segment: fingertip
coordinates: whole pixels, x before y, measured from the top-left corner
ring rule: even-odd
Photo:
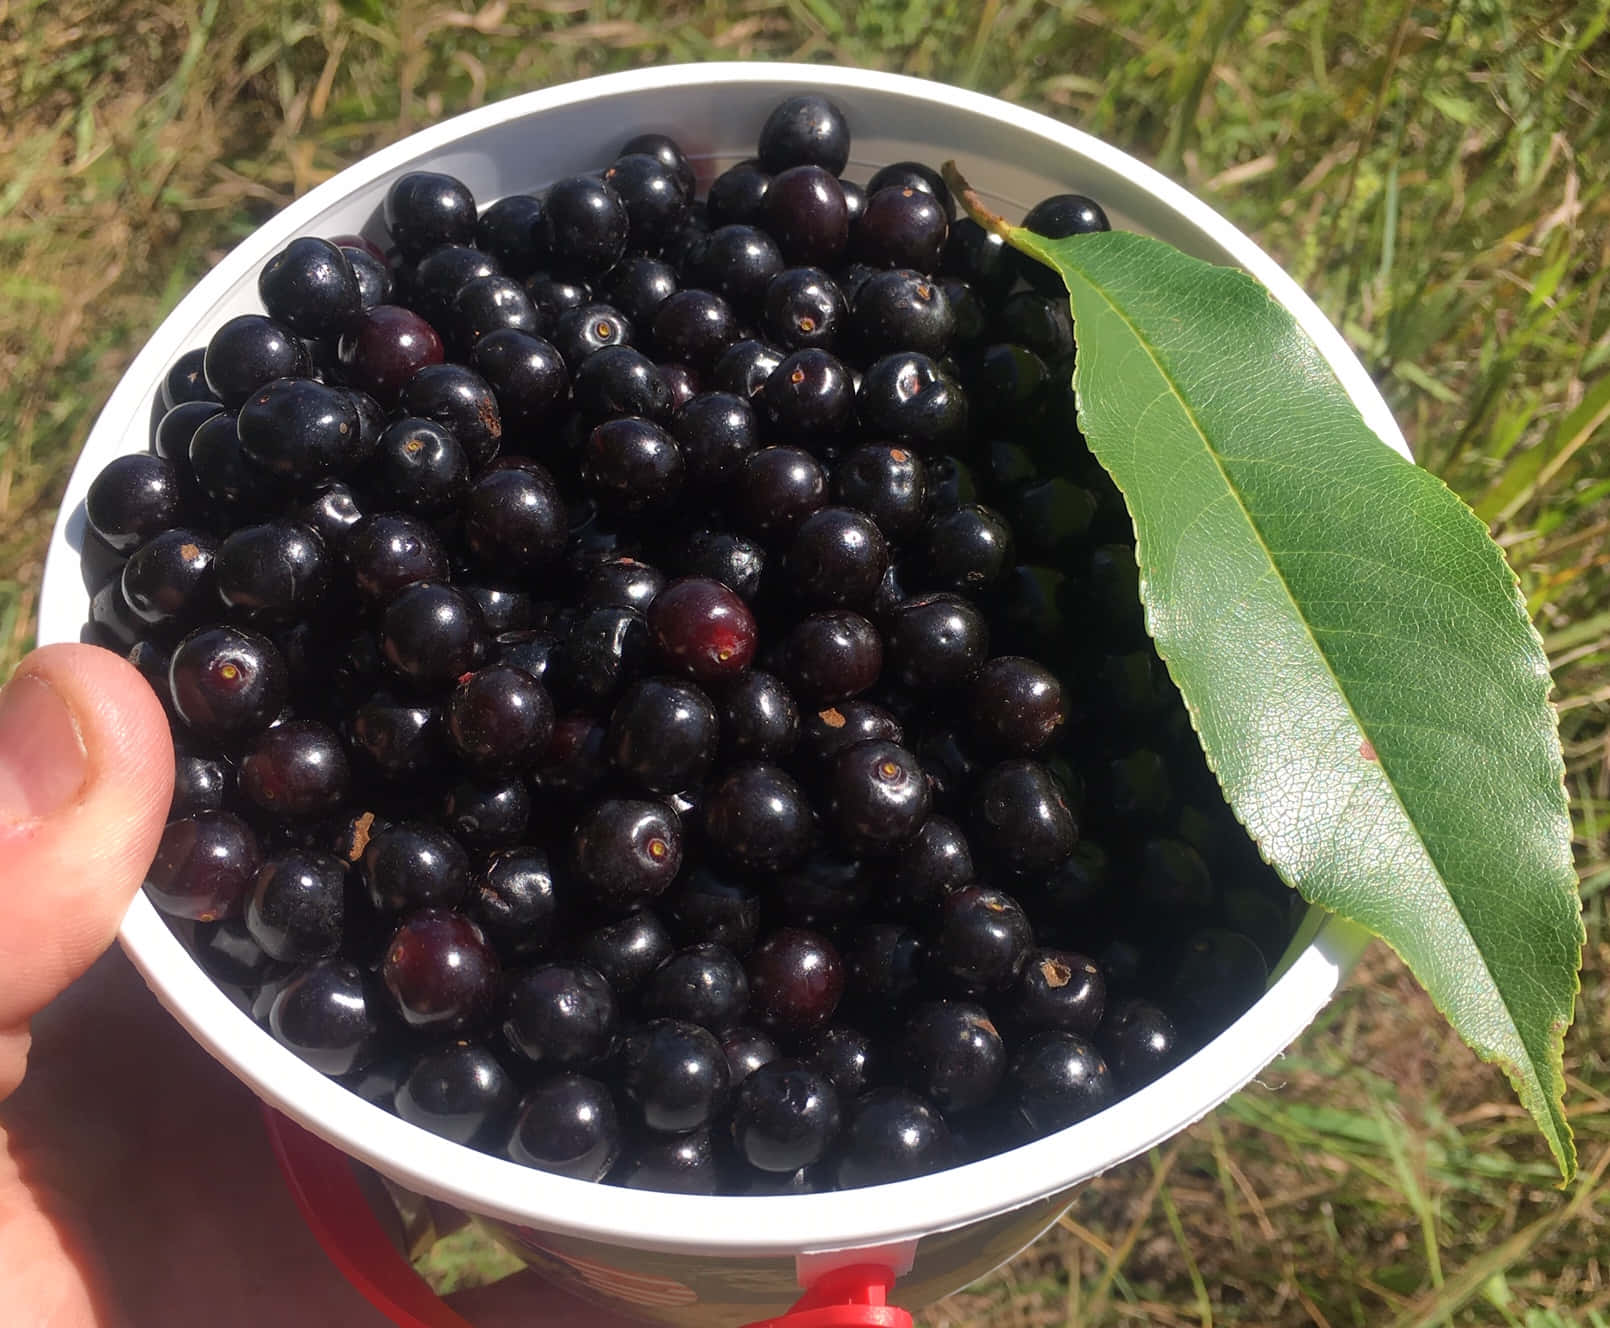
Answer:
[[[0,1028],[13,1027],[28,1018],[88,967],[110,942],[155,853],[173,794],[174,760],[165,712],[148,683],[128,661],[97,646],[58,644],[40,648],[24,659],[0,700],[0,819]]]
[[[157,817],[164,817],[172,794],[173,752],[166,712],[148,682],[126,658],[98,646],[60,642],[35,649],[18,667],[14,680],[33,679],[44,683],[63,699],[75,722],[89,763],[80,802],[110,785],[139,787]]]

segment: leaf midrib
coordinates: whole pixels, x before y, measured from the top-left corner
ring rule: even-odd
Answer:
[[[1452,908],[1470,940],[1492,990],[1498,995],[1512,1034],[1527,1054],[1529,1075],[1541,1092],[1545,1088],[1533,1062],[1534,1052],[1527,1043],[1501,985],[1496,978],[1453,891],[1446,888],[1448,878],[1437,854],[1433,852],[1400,796],[1396,778],[1392,776],[1371,731],[1364,725],[1337,671],[1312,630],[1266,539],[1227,473],[1221,457],[1211,443],[1196,414],[1148,338],[1127,315],[1102,284],[1080,268],[1079,279],[1101,297],[1109,311],[1130,331],[1179,405],[1257,543],[1289,603],[1295,617],[1322,662],[1358,731],[1370,742],[1386,784],[1403,817],[1437,873]]]

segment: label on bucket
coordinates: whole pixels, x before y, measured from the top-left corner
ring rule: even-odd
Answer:
[[[608,1245],[480,1218],[480,1224],[551,1281],[576,1294],[655,1322],[685,1328],[708,1328],[749,1323],[789,1305],[800,1295],[792,1258],[741,1260],[661,1253]]]
[[[695,1304],[700,1299],[691,1286],[671,1279],[632,1271],[559,1251],[532,1241],[527,1247],[533,1254],[541,1254],[560,1261],[587,1289],[601,1293],[606,1297],[646,1308],[665,1308]]]
[[[496,1221],[483,1216],[476,1221],[519,1257],[566,1290],[649,1321],[679,1328],[735,1328],[784,1315],[801,1297],[800,1265],[795,1257],[747,1257],[722,1254],[672,1254],[629,1248]],[[1071,1190],[954,1230],[922,1237],[917,1243],[914,1264],[898,1276],[890,1300],[912,1309],[927,1305],[962,1287],[1012,1256],[1055,1220],[1073,1196]]]

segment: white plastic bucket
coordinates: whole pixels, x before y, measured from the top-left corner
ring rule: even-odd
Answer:
[[[912,1307],[939,1299],[1010,1257],[1054,1221],[1081,1182],[1177,1133],[1235,1092],[1297,1036],[1331,996],[1364,943],[1359,930],[1315,911],[1267,994],[1223,1035],[1163,1078],[1100,1115],[1005,1155],[921,1179],[847,1193],[761,1198],[698,1197],[638,1192],[562,1179],[450,1143],[359,1099],[277,1044],[202,974],[145,897],[139,897],[122,923],[121,943],[158,998],[197,1039],[261,1098],[327,1142],[409,1189],[473,1213],[529,1261],[574,1287],[662,1321],[704,1325],[740,1324],[781,1312],[819,1271],[844,1263],[883,1262],[900,1274],[894,1301]],[[1100,200],[1116,225],[1152,233],[1201,258],[1241,267],[1261,280],[1317,342],[1368,422],[1386,443],[1407,455],[1405,442],[1366,372],[1318,309],[1265,253],[1207,206],[1133,158],[1074,129],[1001,101],[940,84],[868,71],[802,65],[737,63],[665,67],[605,76],[513,98],[421,131],[342,172],[265,224],[204,278],[153,335],[107,402],[72,475],[52,540],[40,611],[40,641],[77,640],[89,606],[79,568],[85,490],[112,456],[146,448],[152,398],[169,363],[235,314],[258,310],[256,274],[263,261],[295,235],[377,230],[377,209],[391,180],[410,169],[435,169],[463,178],[482,203],[604,165],[634,133],[659,129],[675,136],[695,163],[703,187],[724,167],[750,154],[765,113],[785,95],[822,90],[844,108],[854,137],[848,178],[863,180],[889,161],[953,159],[990,204],[1012,217],[1045,195],[1076,189]]]

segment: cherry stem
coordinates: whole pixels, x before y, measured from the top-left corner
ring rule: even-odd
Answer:
[[[948,160],[942,164],[941,172],[944,180],[970,216],[982,227],[998,235],[1010,243],[1014,228],[1005,218],[990,210],[961,173],[954,160]]]

